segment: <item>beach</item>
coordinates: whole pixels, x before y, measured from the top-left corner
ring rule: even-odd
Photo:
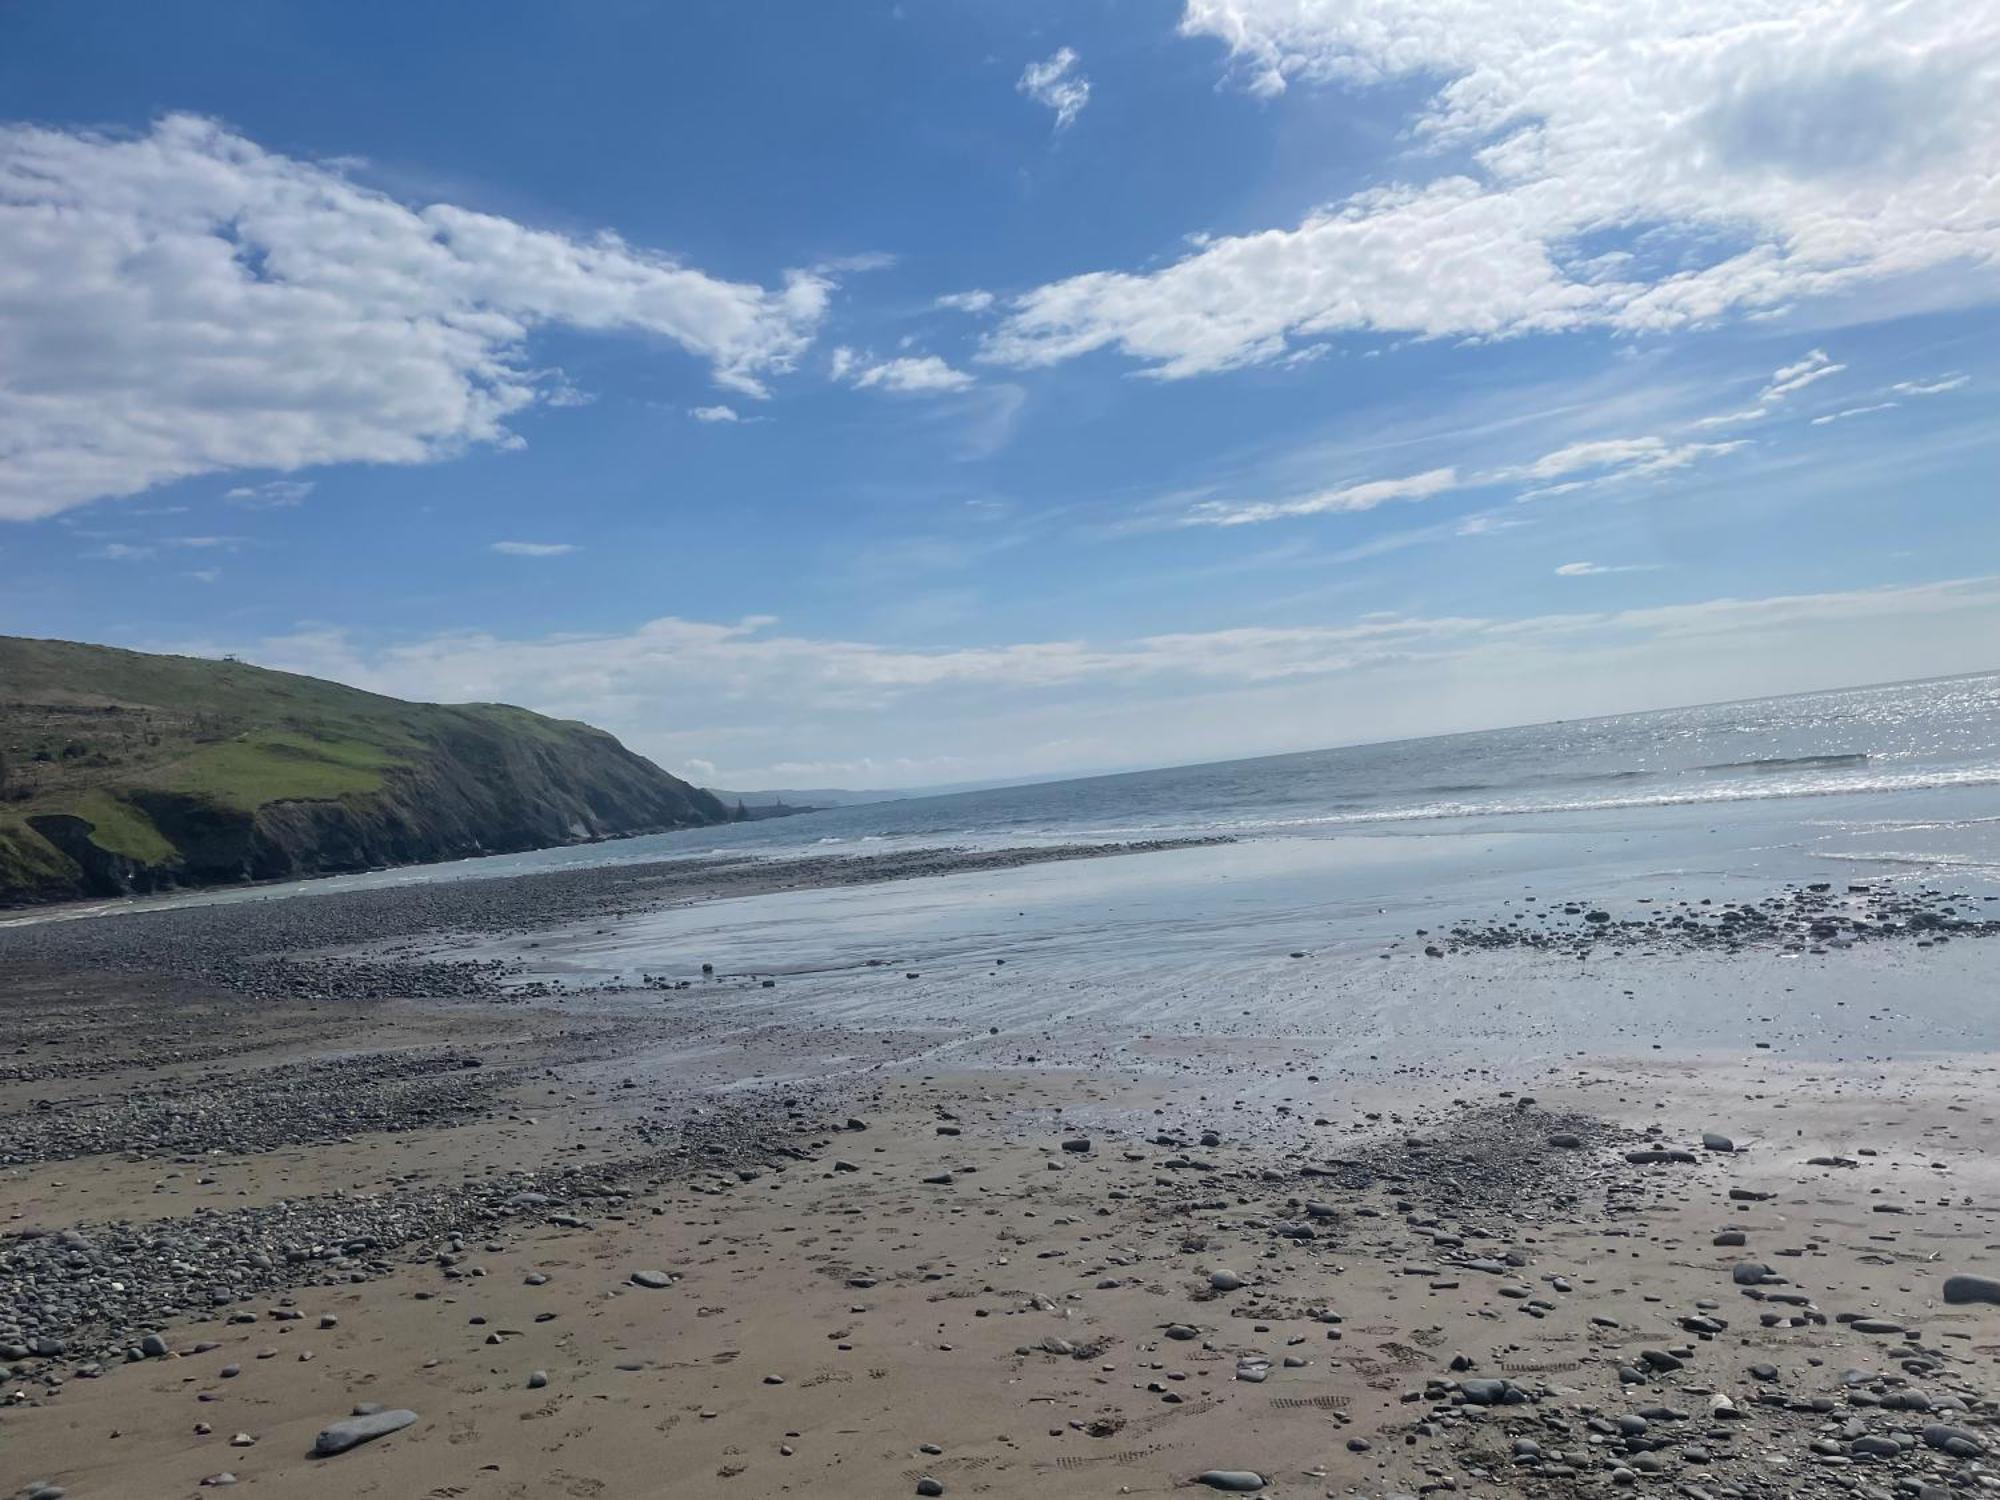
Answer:
[[[1992,1160],[1991,893],[1861,881],[1697,894],[1439,894],[1435,908],[1336,919],[1299,848],[1192,847],[930,854],[707,870],[648,865],[147,909],[0,929],[9,1075],[0,1175],[0,1339],[8,1365],[0,1455],[6,1494],[193,1495],[238,1484],[281,1495],[1146,1494],[1203,1483],[1281,1495],[1958,1493],[1985,1486],[2000,1305],[1945,1300],[1947,1277],[2000,1275]],[[350,1420],[394,1428],[326,1457]],[[1176,891],[1211,913],[1194,929]]]
[[[2000,0],[1491,4],[1468,0],[1091,0],[1058,4],[15,4],[0,11],[0,903],[0,1500],[1202,1500],[2000,1500],[2000,23]]]

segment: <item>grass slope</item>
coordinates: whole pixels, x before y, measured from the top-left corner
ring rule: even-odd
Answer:
[[[143,871],[168,872],[187,862],[174,834],[155,820],[213,816],[221,827],[250,828],[280,805],[337,806],[357,826],[392,826],[396,851],[421,846],[430,803],[453,810],[438,855],[488,844],[479,820],[500,823],[495,847],[517,847],[672,823],[715,821],[720,804],[630,753],[602,731],[505,705],[423,705],[237,662],[148,654],[69,642],[0,637],[0,900],[73,893],[100,851]],[[305,850],[299,868],[319,867]]]

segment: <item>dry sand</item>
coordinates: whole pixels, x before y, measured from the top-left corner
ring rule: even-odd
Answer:
[[[13,1358],[0,1403],[0,1495],[196,1496],[221,1483],[282,1497],[1102,1495],[1166,1493],[1214,1470],[1255,1475],[1267,1495],[1599,1494],[1943,1496],[2000,1487],[1989,1462],[2000,1306],[1943,1302],[1948,1274],[2000,1275],[1993,1061],[1978,1052],[1876,1063],[1793,1060],[1759,1051],[1547,1059],[1508,1084],[1299,1070],[1255,1079],[1107,1055],[1091,1072],[999,1064],[939,1072],[931,1039],[814,1025],[810,985],[788,987],[795,1024],[683,1010],[640,1020],[626,1000],[265,1003],[171,979],[15,962],[0,972],[12,1076],[0,1125],[0,1344],[69,1319],[62,1353]],[[335,1457],[312,1457],[316,1434],[363,1402],[414,1412],[411,1424]],[[302,1224],[366,1218],[387,1236],[289,1263],[266,1252]],[[1424,969],[1432,1004],[1487,1002],[1485,955]],[[780,1083],[833,1055],[869,1063]],[[1206,1044],[1257,1059],[1252,1035]],[[153,1331],[169,1352],[127,1359]],[[1896,971],[1920,987],[1928,954]],[[262,1150],[229,1149],[254,1122]]]

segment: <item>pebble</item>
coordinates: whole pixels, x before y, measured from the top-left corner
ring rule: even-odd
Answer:
[[[1267,1484],[1265,1477],[1255,1471],[1214,1469],[1203,1472],[1197,1476],[1196,1482],[1218,1491],[1247,1493],[1262,1490]]]
[[[331,1423],[316,1436],[313,1452],[318,1457],[336,1456],[362,1444],[393,1433],[413,1424],[418,1420],[417,1413],[407,1409],[381,1409]]]
[[[1947,1304],[1960,1305],[1971,1303],[1983,1303],[2000,1304],[2000,1280],[1969,1274],[1958,1274],[1947,1278],[1943,1286],[1943,1299]]]

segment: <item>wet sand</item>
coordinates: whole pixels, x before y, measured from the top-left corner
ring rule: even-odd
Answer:
[[[984,942],[954,919],[948,943],[832,910],[790,963],[697,965],[684,928],[651,949],[630,936],[676,893],[634,893],[623,909],[407,918],[365,944],[368,913],[260,918],[193,916],[65,922],[0,940],[0,1162],[0,1494],[197,1495],[231,1484],[282,1496],[833,1495],[1155,1493],[1244,1473],[1271,1495],[1600,1494],[1945,1496],[1987,1488],[2000,1306],[1943,1300],[1948,1275],[2000,1276],[1992,960],[1982,929],[1912,931],[1812,953],[1811,926],[1738,945],[1504,945],[1385,927],[1295,949],[1281,926],[1205,965],[1173,947],[1153,966],[1097,935]],[[410,1424],[331,1458],[311,1456],[318,1432],[367,1403],[415,1413]],[[868,898],[951,904],[932,875]],[[398,983],[441,967],[482,976],[459,992]],[[302,921],[329,952],[295,952]]]

